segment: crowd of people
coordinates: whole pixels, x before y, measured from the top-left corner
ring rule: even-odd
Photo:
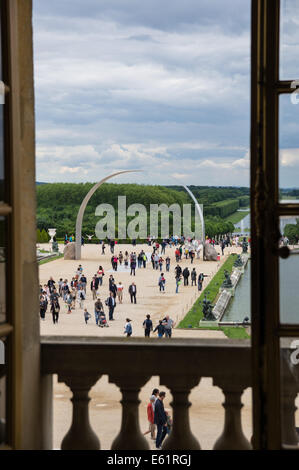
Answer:
[[[136,283],[132,280],[125,286],[121,281],[117,282],[115,278],[118,272],[129,271],[131,277],[136,278],[136,269],[146,269],[150,266],[157,274],[158,291],[163,295],[167,289],[167,278],[174,274],[175,282],[175,292],[179,293],[180,285],[197,287],[198,291],[202,291],[204,279],[208,276],[202,272],[198,272],[195,266],[181,268],[180,263],[183,259],[189,261],[192,266],[195,257],[195,253],[190,242],[186,243],[184,239],[176,237],[158,242],[151,236],[147,243],[152,249],[151,253],[136,249],[136,241],[133,241],[133,249],[130,253],[119,248],[118,253],[115,252],[116,240],[106,240],[111,252],[111,264],[113,274],[109,274],[108,281],[104,283],[105,275],[104,269],[101,264],[90,280],[88,280],[80,263],[70,279],[61,278],[57,282],[51,276],[46,284],[40,286],[40,317],[43,322],[46,317],[46,312],[50,309],[54,325],[59,322],[59,317],[63,304],[67,315],[77,308],[82,309],[83,316],[82,320],[87,325],[94,315],[95,324],[100,327],[108,327],[110,322],[114,321],[115,310],[118,304],[123,304],[128,293],[131,304],[137,304],[138,299]],[[144,330],[145,338],[155,333],[160,338],[164,337],[171,338],[171,333],[175,322],[167,316],[163,316],[155,326],[148,313],[142,323]],[[124,328],[124,334],[128,337],[133,335],[132,320],[127,316]],[[167,246],[174,248],[174,257],[177,265],[171,270],[171,259],[169,254],[165,255],[165,250]],[[227,237],[217,242],[224,245],[223,249],[238,240]],[[94,302],[93,312],[84,307],[88,295]],[[102,254],[105,254],[105,242],[102,241]],[[108,291],[104,299],[101,295],[108,286]],[[214,244],[215,240],[211,239],[206,242]]]

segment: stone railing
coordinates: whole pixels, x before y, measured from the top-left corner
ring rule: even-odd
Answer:
[[[221,436],[215,436],[214,449],[250,449],[251,445],[242,431],[241,414],[241,398],[243,391],[251,385],[250,366],[251,362],[249,341],[215,340],[154,339],[147,340],[135,338],[124,339],[108,338],[43,337],[41,341],[43,406],[43,448],[52,449],[53,403],[52,375],[57,373],[59,382],[63,382],[72,390],[73,417],[71,427],[61,443],[61,449],[100,449],[100,442],[89,423],[89,391],[102,375],[108,375],[110,383],[117,384],[122,394],[122,419],[119,432],[112,445],[111,450],[145,450],[150,449],[140,430],[138,408],[140,390],[152,376],[160,376],[160,383],[170,389],[173,399],[171,405],[173,409],[173,430],[164,444],[163,450],[193,450],[200,449],[200,444],[191,431],[189,421],[189,408],[191,404],[188,399],[191,390],[198,385],[202,377],[212,377],[214,385],[220,387],[224,394],[224,427]],[[285,403],[284,427],[285,443],[289,445],[297,445],[298,441],[294,418],[295,409],[294,402],[297,392],[293,379],[289,377],[284,390]]]

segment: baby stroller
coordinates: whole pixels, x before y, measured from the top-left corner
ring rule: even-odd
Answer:
[[[102,310],[99,315],[99,327],[103,328],[104,327],[109,327],[109,325],[106,319],[106,316],[104,312]]]

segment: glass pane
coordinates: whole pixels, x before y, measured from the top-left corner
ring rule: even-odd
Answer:
[[[298,217],[294,216],[282,216],[280,219],[280,231],[283,236],[280,242],[280,246],[288,246],[291,252],[291,255],[285,259],[280,258],[279,264],[280,276],[280,319],[282,323],[290,323],[299,324],[299,292],[298,285],[299,263],[299,214]]]
[[[298,409],[299,405],[299,399],[298,395],[299,387],[299,338],[282,338],[280,341],[281,355],[280,353],[281,365],[281,416],[282,438],[282,443],[283,445],[299,447],[299,413]]]
[[[299,22],[299,0],[281,0],[281,15],[280,38],[280,79],[282,80],[299,79],[299,70],[297,58],[298,54],[299,38],[299,30],[298,26]]]
[[[6,231],[5,233],[6,225],[6,221],[4,217],[0,217],[0,323],[4,323],[6,320]]]
[[[0,64],[0,201],[4,201],[4,104],[3,93],[4,89],[3,84],[3,79],[2,48],[3,42],[2,38],[1,17],[2,17],[1,12],[1,6],[0,8]]]
[[[299,93],[294,100],[294,95],[281,95],[279,104],[280,106],[279,151],[279,177],[280,199],[282,203],[299,203]]]

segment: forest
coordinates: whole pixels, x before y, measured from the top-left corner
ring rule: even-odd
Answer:
[[[53,227],[57,229],[57,238],[63,238],[65,233],[74,234],[77,214],[82,200],[95,183],[49,183],[36,185],[37,197],[37,232],[39,241],[44,241],[48,228]],[[95,209],[99,204],[108,203],[114,207],[117,217],[118,196],[126,196],[127,207],[135,203],[143,204],[149,212],[150,204],[163,204],[169,205],[176,203],[182,208],[184,204],[192,203],[191,199],[182,186],[166,186],[131,184],[125,184],[105,183],[97,190],[90,200],[85,211],[82,232],[83,236],[94,234],[95,226],[99,218],[95,214]],[[191,190],[201,205],[203,203],[206,233],[210,238],[232,232],[234,227],[232,223],[223,219],[234,213],[240,208],[249,207],[249,188],[189,186]],[[42,232],[43,240],[40,239]]]

